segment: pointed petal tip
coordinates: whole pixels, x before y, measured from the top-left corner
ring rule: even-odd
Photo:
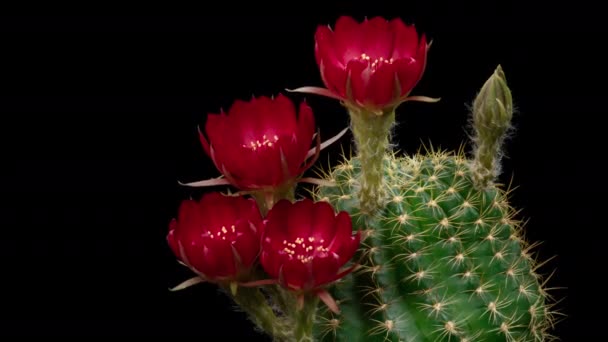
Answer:
[[[328,89],[326,88],[317,87],[311,86],[303,86],[305,87],[301,87],[294,89],[285,89],[286,91],[291,92],[314,94],[316,95],[323,96],[338,100],[344,100],[343,98],[335,94]]]
[[[183,290],[192,286],[200,283],[205,281],[202,278],[197,276],[198,277],[193,277],[172,288],[168,288],[170,292],[176,292],[182,290]]]
[[[340,310],[337,303],[331,295],[331,294],[324,289],[322,289],[317,292],[317,295],[332,312],[336,314],[340,314]]]
[[[230,184],[228,180],[224,178],[216,178],[212,179],[209,179],[200,181],[185,183],[178,181],[178,184],[182,186],[193,187],[206,187],[224,185],[228,185]]]
[[[348,131],[350,127],[348,126],[345,128],[333,137],[325,141],[319,145],[319,151],[321,151],[329,146],[341,138]],[[310,149],[306,157],[306,159],[308,159],[313,156],[315,155],[317,147]]]
[[[439,98],[434,98],[426,96],[409,96],[405,98],[404,102],[409,101],[421,102],[430,103],[435,103],[440,101],[441,100],[440,96]]]

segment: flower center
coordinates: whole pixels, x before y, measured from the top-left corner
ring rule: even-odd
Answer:
[[[228,237],[228,240],[234,240],[236,236],[236,229],[235,225],[232,225],[228,227],[227,226],[223,226],[215,232],[215,235],[212,231],[208,230],[204,233],[202,235],[211,239],[219,239],[226,240]]]
[[[372,70],[374,70],[378,68],[383,64],[391,64],[395,61],[394,60],[393,58],[387,58],[381,57],[377,58],[373,58],[366,54],[367,53],[362,53],[361,55],[358,59],[362,61],[367,62],[369,66]]]
[[[288,255],[290,259],[295,258],[305,264],[310,262],[316,255],[329,252],[329,249],[325,245],[325,240],[323,239],[317,240],[313,237],[309,237],[306,239],[299,237],[292,241],[284,240],[283,243],[284,247],[283,252]]]
[[[270,137],[265,134],[262,137],[262,139],[252,140],[247,144],[243,144],[242,147],[252,149],[250,150],[256,151],[259,149],[266,147],[273,147],[273,146],[279,139],[279,138],[276,134],[271,137]]]

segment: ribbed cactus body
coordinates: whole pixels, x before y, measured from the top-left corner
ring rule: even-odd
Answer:
[[[353,217],[355,227],[365,230],[364,246],[360,251],[361,268],[338,283],[332,291],[343,312],[337,315],[330,312],[318,312],[316,326],[318,339],[325,341],[534,341],[543,341],[551,321],[547,298],[535,269],[529,246],[524,240],[505,191],[495,184],[481,188],[475,183],[469,160],[461,155],[432,152],[425,156],[401,157],[386,156],[384,160],[384,184],[389,200],[373,218],[359,213],[358,194],[360,168],[356,157],[335,168],[330,177],[337,185],[319,187],[316,199],[329,201],[339,210],[347,210]]]

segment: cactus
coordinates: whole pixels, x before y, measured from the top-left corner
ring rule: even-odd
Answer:
[[[537,272],[539,265],[532,257],[532,245],[526,242],[516,210],[509,205],[509,191],[495,183],[502,143],[512,116],[512,99],[500,65],[483,87],[473,105],[474,149],[471,161],[461,150],[454,153],[431,149],[426,153],[400,157],[394,152],[385,152],[380,165],[372,166],[383,172],[383,188],[379,193],[386,194],[384,204],[371,215],[360,208],[366,194],[359,191],[365,181],[359,156],[348,158],[326,175],[336,186],[320,186],[314,194],[316,199],[330,202],[338,210],[345,210],[353,216],[354,226],[366,227],[366,234],[359,255],[362,268],[338,282],[332,293],[343,311],[337,315],[326,310],[317,316],[316,334],[321,341],[543,341],[551,337],[548,330],[554,319],[551,301]],[[378,136],[379,144],[386,145],[384,136]]]
[[[428,45],[424,36],[419,39],[414,28],[397,19],[389,22],[378,17],[359,23],[349,17],[340,17],[334,30],[320,25],[315,36],[317,62],[327,88],[303,87],[293,90],[337,98],[348,111],[356,152],[329,171],[321,170],[322,178],[303,177],[303,173],[317,161],[320,150],[339,139],[346,130],[322,143],[316,131],[312,109],[303,101],[296,116],[295,104],[283,95],[235,102],[227,113],[210,115],[204,131],[199,131],[201,144],[223,177],[184,184],[199,187],[231,185],[240,191],[228,194],[208,193],[198,200],[183,201],[166,239],[177,258],[197,275],[174,288],[178,291],[202,282],[215,283],[246,313],[257,328],[277,341],[392,341],[416,342],[439,341],[545,341],[555,338],[550,333],[556,319],[555,303],[538,269],[544,264],[536,261],[533,250],[536,244],[527,242],[517,209],[510,205],[509,190],[500,183],[502,147],[512,128],[513,100],[504,72],[499,65],[474,98],[471,115],[473,149],[468,155],[463,148],[453,152],[429,148],[412,155],[393,150],[392,137],[398,106],[407,101],[437,102],[431,97],[409,95],[424,72]],[[295,198],[297,184],[304,182],[316,184],[311,198]]]

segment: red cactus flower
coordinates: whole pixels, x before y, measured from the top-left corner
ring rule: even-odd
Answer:
[[[200,276],[199,281],[205,280],[211,282],[237,282],[247,277],[258,256],[260,248],[260,240],[263,227],[262,217],[255,201],[242,197],[228,196],[215,192],[204,194],[200,201],[188,200],[183,201],[180,206],[177,219],[173,219],[170,224],[170,230],[167,237],[169,246],[180,261],[190,268]]]
[[[315,57],[320,70],[322,79],[327,89],[312,87],[303,87],[294,91],[314,93],[339,99],[351,107],[361,107],[373,112],[380,112],[392,109],[408,99],[408,95],[422,77],[425,69],[429,45],[424,34],[420,38],[414,26],[408,26],[400,19],[387,20],[379,17],[359,22],[349,16],[342,16],[337,20],[334,31],[328,26],[318,26],[315,36]],[[425,97],[413,97],[408,100],[435,101]]]
[[[265,229],[262,239],[262,248],[260,261],[265,271],[287,289],[299,292],[312,292],[319,296],[332,310],[337,311],[337,306],[329,294],[322,287],[341,278],[350,272],[353,268],[341,269],[353,256],[358,248],[360,241],[360,231],[353,235],[351,219],[347,212],[341,212],[336,215],[331,205],[326,202],[314,202],[309,199],[304,199],[294,203],[284,200],[279,201],[269,212],[266,221]]]
[[[236,100],[227,113],[211,114],[207,118],[205,133],[199,132],[201,144],[220,172],[225,176],[229,183],[242,190],[254,190],[262,188],[275,188],[291,182],[305,171],[311,164],[306,162],[315,131],[315,122],[312,110],[306,103],[301,102],[297,118],[294,103],[282,94],[272,99],[264,96],[255,98],[248,102]]]

